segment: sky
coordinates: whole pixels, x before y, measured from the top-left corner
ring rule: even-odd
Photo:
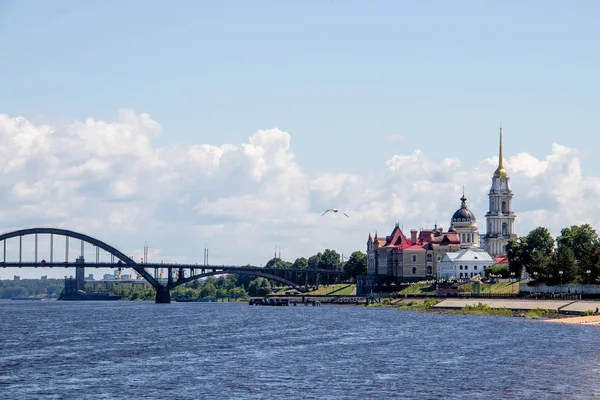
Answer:
[[[2,1],[0,8],[0,231],[42,226],[61,227],[97,237],[139,260],[147,242],[150,262],[202,262],[206,242],[210,264],[262,265],[278,250],[289,261],[330,248],[346,254],[365,249],[368,233],[389,234],[398,221],[405,229],[448,225],[465,186],[467,200],[484,234],[487,194],[497,162],[499,126],[503,126],[505,163],[513,186],[517,234],[522,235],[543,224],[556,236],[564,226],[585,223],[600,227],[600,112],[598,2],[520,1],[489,2],[471,1],[216,1]],[[3,270],[0,277],[65,276],[64,270]],[[335,206],[351,216],[320,213]],[[33,257],[29,238],[26,256]]]

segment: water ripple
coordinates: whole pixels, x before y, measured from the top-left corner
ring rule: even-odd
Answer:
[[[144,302],[47,302],[39,303],[0,301],[0,397],[10,399],[287,399],[291,398],[314,399],[515,399],[585,399],[600,395],[600,386],[596,377],[600,370],[600,355],[596,343],[600,330],[596,327],[552,324],[513,318],[429,314],[359,307],[253,307],[242,304],[179,303],[160,305]]]

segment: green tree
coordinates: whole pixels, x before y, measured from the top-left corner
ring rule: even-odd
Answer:
[[[268,280],[262,277],[260,277],[250,282],[248,290],[248,294],[251,296],[265,296],[271,293],[271,286]]]
[[[525,237],[520,237],[518,241],[513,240],[509,241],[506,248],[510,272],[514,272],[516,276],[520,277],[524,267],[530,275],[537,273],[539,277],[548,275],[544,269],[546,268],[554,251],[555,241],[546,227],[538,227],[531,231]]]
[[[492,275],[501,275],[501,277],[505,279],[509,277],[510,275],[510,271],[508,265],[504,264],[495,264],[485,269],[485,274],[488,278]]]
[[[217,290],[213,282],[209,281],[210,282],[205,283],[202,288],[200,292],[200,297],[205,298],[215,298],[216,296]]]
[[[287,269],[291,268],[292,264],[292,263],[283,260],[279,258],[272,258],[265,264],[265,268],[272,268]]]
[[[588,224],[578,226],[574,225],[569,228],[562,229],[561,234],[557,239],[558,247],[564,246],[571,249],[574,257],[578,260],[583,260],[592,247],[599,244],[599,240],[598,235],[594,229]]]
[[[337,270],[340,268],[341,258],[340,254],[336,251],[331,249],[326,249],[322,255],[321,260],[319,264],[320,268],[330,270]]]
[[[351,255],[347,262],[345,263],[344,267],[344,271],[355,279],[357,275],[362,275],[367,273],[367,257],[366,253],[359,251],[354,251]]]
[[[553,255],[548,265],[546,276],[546,280],[550,283],[555,284],[572,282],[577,275],[578,271],[577,261],[571,249],[565,246],[560,246]],[[560,275],[562,270],[562,276]]]
[[[516,274],[514,275],[520,277],[525,266],[528,260],[526,253],[525,255],[526,243],[526,238],[522,237],[518,239],[520,240],[510,239],[505,248],[507,256],[509,262],[507,268],[508,273],[513,272]],[[490,271],[485,271],[489,274],[493,274]]]
[[[565,228],[561,231],[561,235],[557,239],[559,249],[565,247],[570,249],[576,261],[577,267],[577,273],[566,282],[587,282],[587,270],[590,270],[591,276],[594,280],[598,277],[600,270],[600,241],[597,233],[588,223],[580,226],[573,225],[569,228]]]
[[[307,269],[308,267],[308,260],[304,257],[300,257],[295,260],[292,266],[292,268],[297,269]]]
[[[307,261],[308,267],[308,269],[316,269],[320,268],[322,253],[321,254],[320,252],[315,255],[311,256]]]

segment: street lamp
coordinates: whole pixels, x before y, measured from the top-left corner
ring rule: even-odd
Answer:
[[[559,271],[560,281],[560,291],[562,294],[562,283],[563,271],[561,270]]]
[[[514,285],[512,281],[513,280],[515,276],[515,272],[511,272],[510,274],[511,280],[510,279],[511,283],[511,295],[514,294]]]
[[[591,270],[587,269],[586,272],[588,281],[588,285],[590,285],[590,278]]]

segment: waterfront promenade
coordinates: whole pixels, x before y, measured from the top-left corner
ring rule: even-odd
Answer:
[[[432,309],[461,309],[466,306],[476,306],[480,304],[488,305],[491,308],[505,308],[511,310],[526,311],[536,309],[541,309],[552,310],[562,314],[580,315],[584,315],[586,311],[592,310],[593,311],[600,307],[600,300],[593,300],[589,301],[579,300],[540,300],[518,299],[485,299],[478,298],[474,299],[446,299],[432,306]]]

